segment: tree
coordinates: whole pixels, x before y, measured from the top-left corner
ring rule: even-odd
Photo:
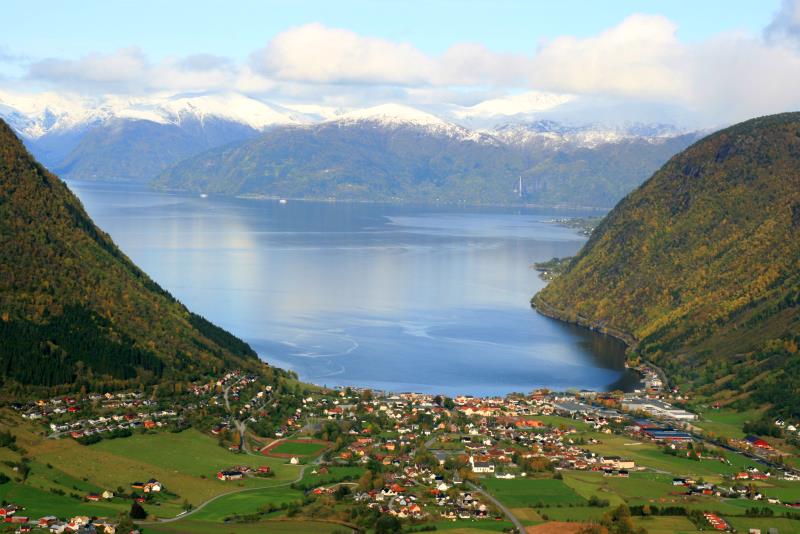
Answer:
[[[131,507],[130,513],[129,514],[130,518],[137,520],[142,520],[147,518],[147,513],[144,509],[138,502],[134,502]]]
[[[127,534],[137,529],[133,522],[131,518],[128,514],[121,513],[118,518],[118,522],[117,526],[116,531],[121,534]]]
[[[383,515],[377,520],[375,527],[375,534],[399,534],[402,530],[401,522],[396,517],[389,515]]]

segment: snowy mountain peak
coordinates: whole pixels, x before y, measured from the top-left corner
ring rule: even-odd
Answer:
[[[430,134],[448,137],[462,141],[497,144],[497,140],[493,137],[484,133],[477,132],[447,121],[439,117],[415,108],[399,104],[389,103],[345,113],[329,122],[345,125],[368,122],[384,128],[399,128],[406,127],[419,128]]]
[[[185,118],[194,118],[202,121],[210,117],[226,119],[243,124],[259,130],[272,125],[280,125],[301,124],[309,122],[302,114],[275,106],[235,93],[215,94],[187,97],[170,98],[150,105],[155,112],[179,124]]]
[[[0,92],[0,116],[9,121],[13,128],[29,139],[37,139],[49,133],[90,126],[116,119],[146,120],[162,124],[180,124],[188,119],[202,122],[210,118],[219,118],[246,125],[257,130],[276,125],[304,124],[311,121],[301,113],[272,105],[235,93],[212,94],[193,96],[178,95],[156,96],[145,98],[128,98],[109,95],[101,98],[89,98],[67,97],[51,93],[43,93],[32,95]]]
[[[388,103],[345,113],[334,120],[351,122],[360,121],[372,121],[379,122],[386,125],[406,125],[410,124],[420,126],[455,126],[432,114],[408,106],[392,103]]]
[[[672,125],[656,123],[635,123],[615,126],[594,124],[574,125],[566,124],[551,120],[538,120],[526,122],[509,122],[495,127],[491,132],[506,143],[518,145],[536,144],[553,147],[568,145],[591,148],[610,143],[617,143],[629,140],[636,139],[652,143],[660,143],[667,139],[686,133]]]
[[[551,110],[574,99],[573,95],[548,93],[533,91],[499,98],[489,99],[472,106],[454,109],[451,114],[458,119],[473,119],[521,115]]]

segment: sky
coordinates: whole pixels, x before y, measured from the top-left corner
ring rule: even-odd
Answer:
[[[97,97],[108,95],[144,97],[157,94],[185,94],[233,91],[270,102],[359,107],[392,101],[430,109],[473,105],[485,100],[529,93],[566,95],[588,108],[659,110],[659,115],[711,126],[800,107],[800,0],[605,1],[467,0],[389,1],[288,1],[216,2],[190,1],[9,1],[3,2],[4,21],[0,35],[0,90],[11,92],[45,92]]]

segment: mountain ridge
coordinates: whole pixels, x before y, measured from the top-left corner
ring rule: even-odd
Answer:
[[[8,390],[28,387],[53,388],[72,388],[91,383],[95,387],[135,383],[164,383],[202,375],[231,366],[255,369],[264,367],[248,344],[188,310],[132,263],[103,231],[95,226],[80,203],[63,182],[33,159],[8,125],[0,119],[0,338],[0,379]]]
[[[796,332],[800,331],[800,245],[797,236],[800,220],[800,112],[753,119],[712,134],[675,156],[642,185],[624,198],[606,217],[564,273],[535,296],[531,303],[544,314],[607,332],[629,342],[634,353],[668,368],[680,382],[693,382],[716,394],[715,381],[726,379],[730,392],[743,385],[755,370],[780,362],[796,364]],[[784,388],[789,376],[778,374]]]

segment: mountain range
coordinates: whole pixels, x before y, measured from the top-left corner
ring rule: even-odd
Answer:
[[[767,404],[784,417],[800,415],[800,238],[800,113],[788,113],[751,120],[712,134],[676,156],[616,206],[595,230],[590,239],[562,274],[532,299],[535,307],[547,315],[606,331],[627,341],[634,353],[664,367],[677,384],[716,396],[721,402]]]
[[[527,95],[487,101],[474,106],[448,109],[437,114],[392,103],[361,109],[344,109],[307,105],[280,106],[233,93],[206,95],[181,95],[142,99],[109,97],[99,100],[83,100],[48,94],[31,97],[0,93],[0,113],[46,167],[68,179],[154,181],[158,187],[207,193],[324,199],[517,204],[572,205],[610,207],[672,155],[696,139],[698,134],[663,124],[576,124],[547,119],[549,111],[568,104],[569,97],[557,95]]]
[[[0,381],[6,394],[28,387],[73,389],[84,386],[100,389],[135,384],[164,384],[206,375],[223,368],[238,367],[254,369],[263,367],[256,354],[246,343],[185,308],[130,261],[103,231],[95,226],[80,203],[63,182],[33,159],[8,125],[0,119],[0,340]]]

